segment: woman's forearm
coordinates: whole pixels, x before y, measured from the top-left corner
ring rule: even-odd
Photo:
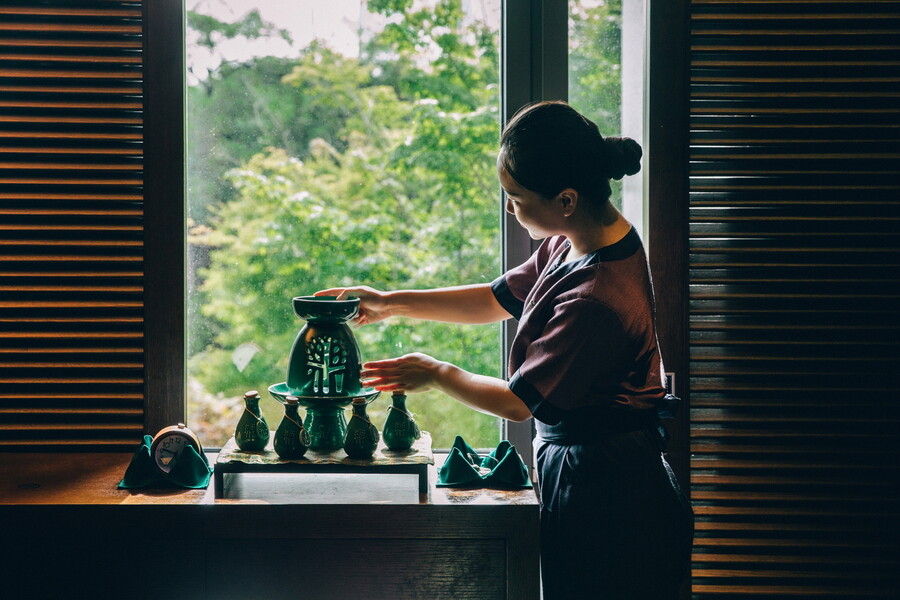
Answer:
[[[388,311],[390,315],[426,320],[468,324],[481,324],[497,322],[510,318],[510,314],[498,303],[488,283],[424,290],[402,290],[385,293],[385,300],[388,306]]]
[[[463,404],[481,412],[518,422],[526,420],[532,416],[529,409],[521,399],[509,389],[508,383],[501,379],[482,375],[473,374],[450,363],[443,362],[439,367],[434,379],[435,387]]]

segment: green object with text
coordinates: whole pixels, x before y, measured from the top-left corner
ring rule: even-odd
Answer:
[[[379,439],[379,433],[376,426],[369,420],[366,410],[367,402],[362,399],[355,399],[352,405],[353,413],[348,423],[343,445],[343,449],[350,458],[361,459],[370,458],[374,453],[377,447]]]
[[[284,405],[285,411],[284,416],[275,433],[274,444],[275,452],[283,459],[289,460],[302,458],[310,446],[310,437],[301,420],[298,413],[298,398],[294,396],[288,396]]]
[[[392,403],[388,410],[387,416],[382,430],[382,434],[386,445],[390,450],[399,451],[408,450],[420,436],[420,430],[413,416],[406,408],[406,394],[396,393],[392,395]]]
[[[244,408],[235,430],[235,439],[238,446],[244,452],[258,452],[264,450],[268,443],[270,438],[269,426],[261,412],[259,406],[260,397],[258,392],[254,390],[244,393]]]

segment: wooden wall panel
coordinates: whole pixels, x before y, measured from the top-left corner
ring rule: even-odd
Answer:
[[[46,2],[5,2],[0,8],[0,449],[92,448],[134,448],[143,430],[144,277],[143,172],[143,105],[141,4],[137,2],[96,1]]]
[[[690,164],[690,307],[691,493],[697,518],[693,574],[694,598],[842,598],[897,597],[900,582],[897,569],[900,472],[897,429],[900,275],[900,1],[746,1],[693,0],[691,19]]]

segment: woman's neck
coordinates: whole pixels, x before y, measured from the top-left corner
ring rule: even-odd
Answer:
[[[595,218],[584,218],[584,214],[579,220],[573,220],[573,228],[565,234],[571,245],[564,259],[565,262],[574,261],[601,248],[609,246],[619,241],[628,234],[632,226],[611,203],[607,202],[599,219]]]

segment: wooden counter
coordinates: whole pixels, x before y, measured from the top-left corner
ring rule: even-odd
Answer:
[[[0,529],[4,535],[0,560],[4,574],[4,594],[14,592],[10,597],[66,597],[83,593],[96,597],[163,598],[178,590],[185,599],[217,598],[398,599],[539,599],[538,502],[534,491],[462,490],[435,487],[436,468],[430,467],[428,493],[419,495],[416,475],[318,474],[233,474],[224,499],[214,499],[212,485],[206,490],[116,490],[131,455],[80,453],[63,454],[1,453],[0,458]]]

